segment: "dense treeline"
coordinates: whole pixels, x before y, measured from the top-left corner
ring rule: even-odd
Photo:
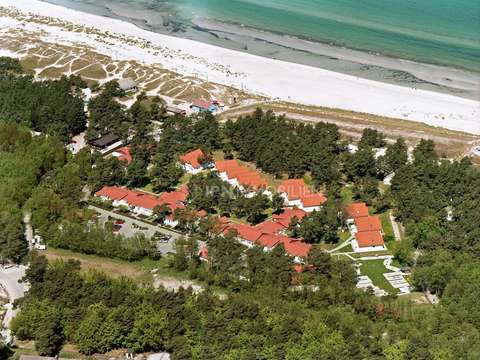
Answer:
[[[12,124],[0,123],[0,252],[2,260],[19,262],[27,254],[27,246],[22,222],[23,216],[23,208],[35,190],[46,176],[65,163],[65,152],[61,143],[50,137],[32,137],[29,131]]]
[[[340,143],[340,136],[337,126],[333,124],[319,123],[314,126],[288,121],[282,117],[277,117],[271,112],[264,112],[258,108],[252,115],[241,118],[234,122],[228,121],[225,126],[225,133],[233,148],[242,160],[255,162],[259,168],[276,176],[280,176],[286,173],[292,178],[301,177],[307,172],[311,172],[314,180],[319,184],[325,183],[334,180],[338,171],[338,156],[343,149]]]
[[[217,214],[223,216],[235,216],[238,218],[246,218],[246,220],[254,224],[260,223],[267,217],[266,210],[272,207],[272,202],[267,196],[260,192],[251,197],[247,197],[239,190],[234,188],[224,181],[214,172],[196,175],[191,178],[188,184],[189,193],[188,200],[189,204],[197,209],[202,209],[211,214]]]
[[[314,185],[327,192],[328,201],[322,210],[291,224],[289,234],[312,243],[337,241],[337,229],[343,224],[341,188],[350,184],[354,199],[366,201],[377,213],[390,209],[405,226],[405,237],[394,249],[397,260],[413,267],[413,282],[418,290],[430,291],[440,297],[439,306],[413,306],[409,302],[391,298],[379,299],[355,289],[355,275],[350,263],[333,259],[315,246],[302,273],[295,273],[293,264],[280,247],[269,253],[259,248],[245,249],[230,236],[218,236],[218,224],[210,216],[198,222],[194,210],[204,209],[210,214],[244,217],[253,223],[261,221],[269,210],[280,211],[281,201],[258,196],[248,199],[232,191],[215,190],[227,186],[212,174],[192,177],[189,184],[191,207],[174,214],[191,237],[180,241],[171,266],[221,290],[226,300],[209,290],[197,295],[188,290],[174,294],[161,289],[140,288],[127,279],[112,280],[99,273],[81,273],[76,262],[48,264],[42,257],[33,257],[26,279],[32,288],[19,305],[21,310],[12,327],[19,339],[34,339],[40,354],[55,355],[65,342],[75,343],[84,355],[128,346],[138,351],[170,351],[175,359],[405,359],[480,359],[480,210],[480,172],[466,159],[454,162],[439,158],[432,141],[423,140],[415,147],[411,161],[403,138],[389,144],[380,132],[366,128],[355,152],[348,149],[335,125],[321,123],[314,125],[297,124],[261,110],[223,126],[211,115],[163,119],[164,110],[160,99],[147,99],[142,93],[128,110],[116,101],[124,95],[116,82],[108,83],[89,105],[91,115],[88,139],[110,132],[131,140],[133,160],[130,165],[83,150],[73,157],[64,150],[63,142],[85,128],[85,116],[79,91],[85,84],[77,77],[40,82],[23,73],[18,61],[0,57],[0,260],[21,262],[27,253],[22,217],[30,212],[32,226],[53,246],[132,261],[157,255],[150,241],[140,237],[125,240],[97,227],[93,213],[81,207],[86,184],[91,190],[108,183],[136,187],[150,183],[157,192],[175,188],[183,172],[176,164],[179,155],[200,147],[209,155],[216,150],[223,150],[226,158],[239,157],[278,177],[311,175]],[[209,244],[209,262],[199,260],[197,239]],[[162,134],[158,142],[152,139],[152,121],[160,123]],[[380,186],[379,181],[395,172],[391,188]],[[49,135],[34,137],[18,123]],[[378,157],[377,147],[386,147],[385,155]],[[0,356],[10,350],[0,345]],[[161,208],[157,216],[166,216]]]
[[[355,278],[353,270],[348,263],[332,259],[329,255],[315,249],[309,256],[310,269],[301,274],[294,273],[292,261],[279,249],[267,254],[259,248],[251,248],[241,257],[242,247],[230,237],[224,239],[213,235],[208,238],[210,263],[202,264],[189,245],[191,240],[179,245],[184,251],[178,253],[172,265],[186,268],[194,276],[224,288],[227,293],[220,297],[210,290],[195,295],[189,290],[172,293],[161,289],[139,288],[132,281],[125,279],[113,280],[97,272],[79,273],[79,264],[72,261],[48,264],[45,258],[34,256],[25,279],[32,285],[27,295],[20,303],[22,309],[12,324],[12,330],[19,339],[36,341],[36,347],[41,355],[56,355],[65,342],[74,343],[83,354],[103,353],[118,348],[130,348],[138,352],[149,351],[169,351],[175,360],[200,359],[287,359],[291,360],[344,359],[474,359],[480,354],[480,337],[477,329],[467,323],[459,323],[442,304],[435,308],[413,306],[408,302],[391,299],[380,300],[354,288]]]
[[[111,227],[107,226],[103,227],[95,225],[91,221],[89,227],[82,223],[66,223],[55,233],[53,238],[49,239],[49,245],[78,252],[112,258],[117,258],[129,261],[137,261],[145,258],[158,259],[161,255],[156,251],[155,243],[140,233],[132,237],[127,238],[118,234],[113,234]]]
[[[458,316],[459,320],[468,321],[480,327],[480,305],[478,301],[480,290],[478,284],[480,277],[480,172],[468,159],[452,162],[448,160],[439,160],[432,141],[422,140],[415,149],[413,161],[401,167],[393,178],[391,191],[394,211],[405,225],[406,237],[398,251],[397,257],[406,264],[416,264],[413,281],[420,290],[428,290],[441,296],[442,303]],[[414,249],[421,255],[417,258],[414,253]]]
[[[29,127],[33,130],[47,134],[54,135],[63,141],[67,141],[71,136],[79,133],[85,129],[86,121],[83,101],[81,97],[80,87],[87,87],[77,76],[63,77],[58,80],[35,81],[33,77],[21,72],[21,67],[17,60],[6,58],[0,58],[0,119],[5,119]]]

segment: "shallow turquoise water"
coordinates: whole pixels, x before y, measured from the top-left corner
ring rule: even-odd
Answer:
[[[193,18],[197,17],[237,24],[337,45],[416,61],[457,67],[480,72],[480,0],[44,0],[65,6],[102,15],[121,17],[158,32],[175,32],[177,36],[189,36],[189,27]],[[210,41],[202,37],[201,41]]]
[[[180,9],[182,15],[188,17],[194,15],[223,21],[239,23],[245,25],[277,32],[379,53],[425,62],[457,66],[480,71],[480,1],[476,0],[261,0],[177,0],[165,2]]]

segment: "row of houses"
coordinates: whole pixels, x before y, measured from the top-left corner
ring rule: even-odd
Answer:
[[[353,203],[346,206],[347,220],[347,224],[354,238],[352,242],[352,247],[355,252],[366,252],[387,250],[386,249],[383,236],[383,231],[381,221],[379,216],[370,216],[368,206],[364,203]]]
[[[261,176],[259,172],[247,166],[239,164],[236,160],[221,160],[215,162],[215,170],[217,171],[220,178],[228,183],[232,186],[237,188],[245,192],[247,196],[252,196],[260,191],[271,197],[271,193],[268,189],[268,183],[266,179]]]
[[[192,174],[197,174],[206,169],[210,168],[217,171],[220,178],[228,183],[232,186],[246,192],[247,196],[252,196],[260,191],[269,196],[273,195],[268,188],[268,182],[259,172],[252,168],[241,164],[236,160],[224,160],[216,161],[214,165],[207,163],[203,163],[200,161],[204,156],[202,149],[197,149],[186,154],[179,158],[184,170]],[[307,212],[318,211],[327,200],[326,196],[321,192],[312,192],[302,179],[289,179],[283,181],[280,185],[277,190],[284,198],[288,207],[297,207]]]
[[[327,200],[326,196],[321,192],[312,192],[308,186],[305,183],[303,179],[289,179],[282,182],[279,187],[277,191],[284,197],[285,201],[288,206],[295,206],[307,212],[311,212],[315,210],[320,210],[320,208]]]
[[[234,235],[239,242],[247,247],[251,247],[258,245],[262,247],[264,251],[270,251],[279,245],[283,245],[286,254],[292,257],[297,264],[303,263],[310,250],[311,245],[306,243],[301,240],[288,237],[285,233],[293,217],[301,219],[308,214],[304,210],[298,209],[285,208],[281,214],[273,215],[271,220],[268,220],[255,226],[245,224],[233,223],[226,217],[219,218],[219,224],[221,233],[225,235],[229,234]],[[207,260],[208,250],[204,245],[200,250],[200,256],[203,260]]]
[[[99,198],[106,201],[112,201],[112,205],[116,207],[125,206],[134,214],[146,216],[152,216],[155,208],[158,206],[167,205],[170,211],[164,223],[173,227],[178,226],[178,222],[173,219],[173,215],[176,209],[185,208],[185,205],[188,194],[188,190],[186,186],[179,189],[173,192],[167,192],[163,193],[159,196],[157,196],[135,190],[131,190],[123,187],[111,186],[106,186],[95,193],[95,197]]]

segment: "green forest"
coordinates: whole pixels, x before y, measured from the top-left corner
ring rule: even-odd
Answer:
[[[65,344],[74,344],[84,356],[128,348],[141,352],[168,351],[174,360],[203,359],[323,360],[344,359],[430,360],[479,359],[480,351],[480,170],[467,158],[455,161],[439,157],[432,140],[420,140],[409,159],[407,142],[401,138],[391,141],[374,129],[365,129],[355,154],[348,151],[348,143],[335,124],[300,124],[259,109],[249,115],[222,123],[213,115],[164,118],[163,102],[140,95],[129,110],[115,100],[122,95],[115,81],[104,85],[88,105],[90,113],[88,130],[81,92],[83,80],[74,78],[38,82],[24,72],[17,61],[0,57],[0,261],[30,264],[24,280],[30,284],[30,291],[15,304],[20,311],[10,327],[19,340],[34,340],[39,355],[56,356]],[[180,228],[189,234],[176,243],[176,254],[168,258],[169,267],[202,284],[205,291],[197,293],[190,288],[174,293],[121,277],[113,279],[98,271],[83,271],[76,261],[51,261],[27,248],[22,217],[31,212],[31,223],[51,247],[134,262],[159,260],[152,241],[141,236],[126,239],[98,226],[95,213],[87,207],[88,194],[105,185],[148,186],[159,192],[176,188],[184,172],[177,166],[178,156],[199,147],[210,157],[215,153],[250,162],[276,179],[307,177],[315,188],[325,192],[329,200],[321,211],[312,213],[291,229],[292,235],[314,244],[301,273],[296,272],[293,263],[280,246],[268,253],[257,247],[246,249],[230,235],[222,236],[213,215],[234,216],[254,224],[263,220],[268,211],[277,212],[283,205],[278,198],[266,199],[260,195],[248,199],[230,189],[231,196],[204,190],[224,186],[214,173],[189,178],[189,205],[182,215]],[[411,280],[417,291],[428,291],[440,297],[439,305],[418,304],[396,295],[380,298],[355,288],[356,274],[351,262],[334,257],[321,250],[321,244],[338,242],[337,229],[343,224],[342,191],[348,186],[354,199],[364,201],[376,212],[390,210],[405,227],[405,238],[393,248],[396,262],[412,267]],[[129,165],[86,149],[73,156],[64,146],[72,136],[83,130],[91,140],[110,131],[131,141],[133,160]],[[203,209],[210,215],[194,225],[188,221],[190,211]],[[209,246],[209,262],[202,261],[197,254],[201,242]],[[153,121],[161,124],[162,135],[157,142],[151,134]],[[385,176],[395,173],[389,188],[381,183]],[[7,357],[11,349],[0,345],[0,357]],[[377,147],[386,147],[385,156],[374,156]]]

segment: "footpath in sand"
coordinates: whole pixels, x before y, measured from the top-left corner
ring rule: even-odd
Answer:
[[[120,61],[136,61],[150,65],[155,64],[170,72],[190,76],[193,82],[199,79],[244,91],[253,95],[296,103],[334,108],[420,122],[449,129],[480,135],[480,102],[444,94],[387,84],[302,65],[265,58],[209,45],[198,42],[145,31],[129,23],[76,11],[34,0],[0,0],[0,38],[10,36],[16,31],[22,31],[23,35],[40,36],[42,41],[67,46],[86,45],[104,55]]]

